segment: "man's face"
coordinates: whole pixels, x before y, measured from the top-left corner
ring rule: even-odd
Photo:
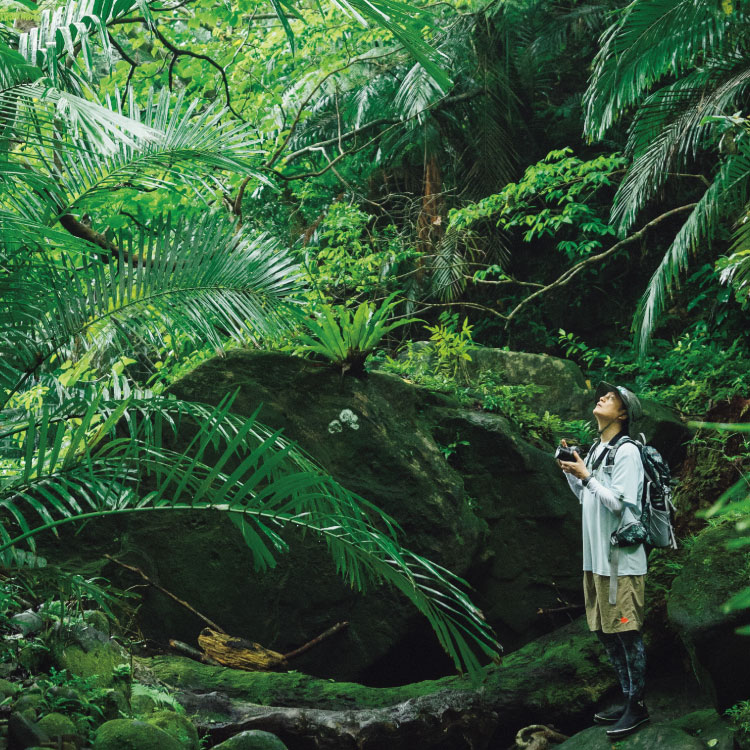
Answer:
[[[600,397],[595,406],[593,412],[594,415],[602,418],[607,421],[611,421],[621,417],[627,416],[624,404],[619,394],[614,391],[611,391]]]

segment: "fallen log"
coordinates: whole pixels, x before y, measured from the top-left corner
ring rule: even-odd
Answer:
[[[199,645],[207,657],[224,666],[250,671],[285,670],[289,668],[289,660],[303,653],[348,626],[348,622],[340,622],[301,646],[285,654],[268,649],[258,643],[207,628],[204,628],[198,638]]]
[[[151,678],[178,691],[177,699],[195,719],[196,726],[215,743],[251,728],[276,733],[290,750],[483,750],[513,746],[519,728],[534,723],[552,723],[566,733],[588,722],[595,705],[615,687],[614,676],[598,643],[581,619],[506,656],[502,666],[488,667],[484,681],[479,686],[457,676],[384,689],[314,678],[297,672],[255,672],[216,668],[176,656],[139,660],[138,667],[148,670],[137,678],[146,682]]]
[[[204,628],[198,638],[198,643],[205,654],[217,662],[227,667],[252,671],[264,671],[288,668],[288,664],[283,654],[263,647],[261,644],[215,631],[209,628]]]

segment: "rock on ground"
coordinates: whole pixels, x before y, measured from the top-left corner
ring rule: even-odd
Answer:
[[[727,613],[722,607],[731,597],[747,587],[749,583],[747,572],[750,568],[750,547],[728,548],[728,544],[739,535],[732,523],[727,523],[715,528],[707,528],[697,536],[691,545],[682,567],[672,584],[668,597],[667,609],[670,622],[684,643],[692,659],[694,668],[700,680],[713,695],[715,704],[721,711],[750,696],[750,642],[747,636],[736,634],[736,628],[750,623],[750,610],[742,609]]]

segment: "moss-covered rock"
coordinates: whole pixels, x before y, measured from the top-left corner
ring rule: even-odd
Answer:
[[[103,723],[97,731],[93,746],[94,750],[182,750],[180,743],[168,733],[152,724],[132,719],[117,719]]]
[[[3,698],[12,697],[16,695],[20,692],[21,688],[18,684],[13,682],[6,679],[0,678],[0,697]]]
[[[65,739],[77,738],[78,730],[73,721],[68,717],[60,713],[49,713],[38,720],[37,725],[47,736],[54,740],[57,738],[67,738]]]
[[[699,739],[678,728],[664,725],[650,725],[638,730],[636,733],[614,743],[606,736],[606,727],[592,727],[577,734],[561,744],[556,746],[556,750],[603,750],[607,748],[615,747],[620,750],[706,750],[707,746]]]
[[[668,725],[682,730],[699,739],[711,750],[732,750],[735,746],[735,733],[726,720],[722,719],[714,709],[703,709],[689,714],[673,721]]]
[[[80,624],[67,630],[60,642],[55,644],[52,649],[53,658],[58,668],[67,670],[72,674],[85,678],[94,678],[97,685],[102,688],[114,686],[117,680],[115,673],[116,669],[128,661],[129,657],[120,644],[106,634],[89,625]]]
[[[162,710],[153,714],[146,719],[147,723],[151,724],[165,731],[177,740],[184,749],[188,750],[198,750],[199,746],[199,740],[197,730],[190,720],[186,717],[173,711],[166,710]]]
[[[746,547],[731,549],[726,546],[739,535],[733,524],[728,523],[718,527],[706,529],[695,538],[684,561],[682,569],[673,581],[667,604],[670,622],[685,644],[691,656],[696,673],[713,695],[718,709],[723,710],[750,695],[750,650],[747,637],[738,635],[735,631],[738,626],[750,623],[749,610],[726,611],[724,605],[729,599],[747,586],[750,579],[750,548]]]
[[[248,730],[238,734],[231,738],[214,746],[213,750],[287,750],[287,746],[276,736],[268,732],[256,730]]]
[[[537,616],[538,607],[554,607],[559,597],[580,598],[580,526],[578,509],[552,457],[522,441],[500,415],[480,414],[387,374],[373,372],[367,379],[345,378],[329,367],[275,353],[235,351],[223,358],[206,362],[174,386],[175,395],[212,403],[239,388],[233,410],[248,417],[262,405],[260,420],[296,440],[345,486],[378,505],[397,519],[411,548],[468,577],[506,648],[515,648],[558,624]],[[123,542],[128,551],[126,558],[232,633],[284,653],[343,619],[350,627],[294,660],[295,669],[339,679],[404,682],[453,671],[425,621],[395,591],[378,586],[365,598],[350,589],[338,576],[324,544],[309,535],[305,541],[289,534],[290,550],[276,568],[260,576],[247,575],[254,565],[240,534],[227,518],[187,513],[129,521]],[[204,625],[157,591],[145,591],[141,626],[155,638],[191,641]],[[356,415],[359,429],[328,430],[346,408]],[[456,439],[472,443],[449,463],[440,446]],[[125,584],[123,571],[107,567],[104,574]],[[180,441],[189,439],[188,429],[182,427]]]
[[[23,712],[30,709],[35,710],[37,709],[42,701],[42,696],[41,691],[37,688],[30,690],[26,690],[21,693],[14,702],[13,705],[14,711]]]

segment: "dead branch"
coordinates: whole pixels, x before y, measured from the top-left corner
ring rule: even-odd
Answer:
[[[284,659],[289,660],[308,650],[318,644],[325,639],[333,635],[348,626],[347,620],[336,624],[315,638],[311,640],[294,650],[284,654]]]
[[[215,666],[222,666],[221,664],[210,656],[180,641],[171,638],[169,642],[170,647],[198,661]]]
[[[150,579],[140,568],[125,563],[115,558],[108,554],[104,554],[105,558],[126,569],[136,573],[142,577],[147,583],[154,587],[197,616],[215,630],[221,633],[227,633],[221,627],[199,612],[186,602],[170,592],[159,584]]]

